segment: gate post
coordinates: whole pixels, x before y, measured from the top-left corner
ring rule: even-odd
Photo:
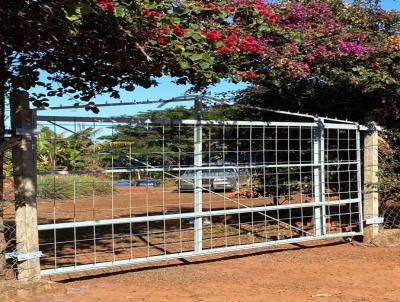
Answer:
[[[196,216],[194,226],[194,249],[195,253],[200,253],[202,250],[202,217],[197,215],[201,214],[202,210],[202,186],[203,188],[202,179],[202,128],[201,121],[202,117],[201,112],[202,108],[202,103],[200,98],[196,98],[195,102],[196,124],[194,130],[194,165],[195,169],[194,192],[194,211]]]
[[[373,125],[372,130],[366,131],[364,139],[364,211],[364,220],[366,221],[366,225],[364,229],[364,242],[369,243],[377,237],[379,232],[379,223],[378,219],[379,213],[379,194],[376,185],[378,181],[378,162],[379,156],[378,152],[379,136],[375,125]]]
[[[324,120],[319,117],[316,121],[318,125],[314,130],[313,137],[313,162],[314,166],[313,170],[314,180],[314,203],[321,203],[321,206],[314,207],[314,216],[315,236],[321,236],[326,234],[326,224],[325,195],[325,149],[324,126]]]
[[[37,216],[36,191],[36,168],[34,150],[34,141],[33,132],[34,124],[33,111],[29,109],[28,92],[14,91],[10,95],[11,125],[14,135],[21,137],[19,143],[12,150],[13,171],[15,191],[16,239],[16,247],[17,251],[16,255],[18,262],[18,279],[23,281],[32,280],[40,280],[39,240],[38,242]]]

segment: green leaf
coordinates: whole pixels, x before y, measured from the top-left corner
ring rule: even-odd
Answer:
[[[203,41],[203,37],[198,32],[194,32],[194,33],[190,35],[191,38],[197,42],[201,41],[202,39]]]
[[[186,61],[182,61],[184,60],[178,62],[181,68],[184,69],[188,69],[190,68],[190,64]]]
[[[198,54],[194,54],[190,56],[190,58],[192,61],[196,61],[203,60],[203,54],[199,53],[201,54],[196,53]]]
[[[116,16],[121,18],[125,16],[127,13],[127,9],[123,6],[119,5],[116,7],[115,14]]]
[[[78,20],[80,19],[82,15],[81,10],[81,6],[77,6],[76,5],[75,10],[74,10],[71,12],[67,12],[67,16],[66,17],[68,20],[73,22]]]
[[[202,69],[209,69],[211,65],[210,64],[210,63],[202,61],[203,62],[199,62],[201,63],[199,64]]]
[[[302,33],[293,33],[292,35],[291,33],[291,38],[298,44],[302,43],[305,39],[305,35]]]

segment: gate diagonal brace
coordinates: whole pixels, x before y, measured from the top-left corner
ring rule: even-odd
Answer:
[[[14,252],[6,253],[6,255],[5,255],[7,260],[10,259],[15,259],[18,261],[24,261],[36,259],[41,258],[43,255],[44,254],[40,251],[34,251],[36,252],[24,253]]]

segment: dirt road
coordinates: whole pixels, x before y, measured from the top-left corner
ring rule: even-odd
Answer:
[[[32,297],[28,294],[16,296],[10,301],[44,301],[71,302],[111,301],[184,302],[205,301],[209,302],[280,301],[400,301],[400,247],[368,247],[346,243],[340,240],[314,244],[282,246],[267,250],[259,250],[177,261],[155,263],[149,266],[122,268],[118,271],[89,272],[73,276],[76,279],[63,280],[61,275],[51,281],[58,281],[55,290],[36,290]]]

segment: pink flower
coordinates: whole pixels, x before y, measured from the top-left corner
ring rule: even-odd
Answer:
[[[252,70],[250,70],[246,72],[243,76],[244,79],[248,80],[253,78],[256,77],[256,73]]]
[[[224,5],[224,7],[223,8],[228,11],[230,12],[234,12],[236,10],[234,6],[228,5]]]
[[[289,61],[285,66],[287,74],[292,78],[297,79],[306,78],[310,73],[310,66],[306,63],[295,61]]]
[[[177,36],[183,36],[188,30],[182,27],[178,24],[172,24],[171,27],[174,32]]]
[[[112,0],[96,0],[96,1],[102,8],[111,12],[114,12],[116,8]]]
[[[164,27],[159,29],[159,33],[165,34],[169,33],[169,28],[168,27]]]
[[[206,36],[207,41],[211,42],[220,40],[222,38],[222,34],[220,32],[216,31],[209,31],[205,33],[205,38]]]
[[[373,52],[373,49],[357,43],[348,41],[340,41],[340,45],[339,43],[340,48],[342,51],[344,53],[351,56],[360,56],[365,55],[369,53]]]
[[[159,36],[157,37],[157,41],[158,41],[160,45],[164,45],[168,44],[168,38],[164,36]]]
[[[232,33],[224,40],[224,44],[228,46],[232,46],[236,43],[238,39],[238,35],[236,33]]]
[[[327,61],[335,57],[335,53],[329,49],[324,45],[318,45],[312,52],[306,55],[308,62],[322,62]]]
[[[153,17],[159,17],[163,16],[163,12],[158,11],[150,9],[143,9],[142,11],[142,15],[145,15]]]
[[[155,34],[153,32],[149,31],[147,31],[146,34],[147,37],[151,39],[155,37]]]
[[[224,54],[226,54],[231,53],[235,51],[235,49],[230,47],[221,47],[217,49],[217,52]]]
[[[264,47],[261,46],[260,42],[257,41],[253,36],[249,35],[245,35],[244,37],[244,41],[241,42],[238,46],[240,50],[257,54],[262,54],[264,51]]]
[[[276,23],[279,19],[278,15],[275,14],[271,12],[268,12],[263,15],[267,18],[267,19],[270,24],[272,24]]]
[[[217,9],[218,7],[218,6],[212,3],[208,3],[206,6],[207,8],[212,9]]]

